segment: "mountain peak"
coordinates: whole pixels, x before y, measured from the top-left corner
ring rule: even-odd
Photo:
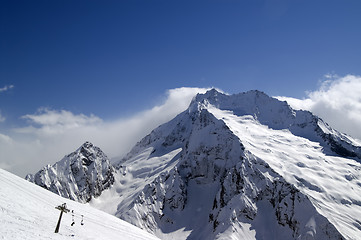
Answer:
[[[269,96],[263,92],[258,90],[251,90],[246,92],[235,94],[231,94],[231,95],[223,93],[213,88],[205,93],[203,94],[197,94],[192,103],[196,102],[201,103],[206,100],[211,104],[219,108],[226,110],[236,109],[237,108],[242,109],[246,109],[252,106],[256,106],[260,107],[263,103],[271,102],[274,104],[278,104],[283,107],[288,106],[289,107],[287,103],[278,100]]]
[[[89,142],[91,141],[88,141],[84,142],[81,146],[81,147],[86,148],[90,148],[94,147],[93,143]]]
[[[290,130],[295,136],[304,137],[312,141],[319,142],[324,147],[326,151],[334,152],[338,155],[345,157],[357,157],[357,160],[361,162],[361,147],[352,138],[333,129],[321,119],[308,111],[300,110],[295,110],[290,107],[288,103],[269,96],[263,92],[258,90],[253,90],[241,93],[229,95],[220,92],[215,89],[211,89],[204,94],[199,94],[195,97],[190,106],[190,111],[215,108],[224,111],[229,111],[236,116],[249,116],[253,118],[261,124],[276,130]]]
[[[100,148],[87,141],[83,144],[75,151],[67,155],[52,166],[48,165],[39,171],[34,175],[31,174],[27,175],[26,179],[64,197],[83,202],[88,202],[93,197],[99,196],[103,190],[110,187],[114,181],[114,174],[115,170],[110,163],[109,159]]]
[[[258,90],[253,90],[237,94],[228,95],[220,92],[215,89],[211,89],[204,94],[198,94],[191,103],[189,108],[190,112],[207,108],[212,106],[221,110],[231,111],[234,115],[241,116],[248,115],[252,116],[261,123],[267,125],[272,128],[279,129],[287,128],[290,120],[294,119],[295,115],[295,111],[285,102],[269,96],[263,92]]]
[[[309,140],[310,136],[314,139],[321,141],[323,136],[315,131],[319,119],[308,112],[293,110],[286,102],[282,102],[256,90],[230,95],[212,89],[204,94],[198,94],[193,100],[188,110],[180,114],[171,121],[160,126],[140,141],[124,159],[118,167],[123,174],[123,189],[127,192],[127,185],[137,193],[130,204],[122,198],[119,202],[116,215],[151,232],[165,234],[165,238],[172,238],[172,234],[177,235],[180,229],[189,229],[189,235],[174,237],[174,239],[316,239],[344,239],[334,224],[318,212],[320,203],[311,201],[319,194],[327,195],[326,184],[318,187],[319,182],[312,180],[314,169],[319,169],[318,163],[328,169],[327,161],[332,161],[332,157],[328,157],[317,144]],[[328,216],[332,219],[337,213],[332,212]],[[353,175],[357,171],[348,168]],[[347,186],[348,182],[344,181],[342,186]],[[355,147],[346,144],[351,150]]]
[[[73,152],[74,153],[84,153],[89,152],[87,153],[94,151],[101,151],[100,148],[99,148],[92,143],[88,141],[87,141],[83,143],[78,149]]]

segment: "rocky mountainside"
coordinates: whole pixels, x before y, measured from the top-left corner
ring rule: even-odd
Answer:
[[[151,232],[163,239],[361,239],[361,195],[361,144],[350,137],[334,130],[321,119],[309,112],[293,110],[286,102],[282,102],[258,91],[251,91],[234,95],[227,95],[211,89],[208,93],[196,95],[188,109],[169,122],[158,127],[140,141],[134,147],[123,159],[113,162],[114,183],[98,197],[91,200],[90,204]]]
[[[269,97],[261,92],[255,91],[229,96],[213,90],[195,98],[187,111],[182,113],[170,122],[159,127],[137,144],[133,149],[116,167],[121,170],[127,169],[126,175],[131,175],[132,179],[145,178],[149,181],[130,205],[122,200],[118,206],[117,216],[163,237],[168,235],[190,239],[342,239],[346,236],[335,227],[335,222],[331,222],[316,208],[319,204],[305,189],[319,193],[328,192],[316,183],[299,173],[299,168],[307,168],[299,152],[292,157],[300,159],[289,170],[296,173],[291,175],[295,181],[287,181],[289,176],[271,166],[273,157],[271,151],[276,152],[278,148],[284,150],[285,156],[276,156],[287,161],[287,154],[292,155],[293,141],[305,141],[304,149],[313,148],[317,145],[317,153],[325,157],[338,155],[357,156],[360,152],[360,147],[350,138],[332,129],[320,119],[308,112],[292,110],[286,103]],[[258,147],[254,147],[260,141],[248,138],[264,132],[269,132],[271,136],[265,136],[264,140],[277,141],[272,145],[266,141]],[[352,230],[359,233],[359,224],[354,217]],[[164,159],[157,164],[157,170],[147,167],[160,158]],[[290,149],[284,149],[283,138],[290,138],[286,146]],[[235,128],[240,125],[243,126],[242,132]],[[259,156],[258,152],[265,152],[269,154]],[[249,129],[256,132],[249,136]],[[319,160],[315,159],[313,163],[317,165]],[[355,206],[359,208],[357,200]]]
[[[102,191],[110,187],[113,183],[115,170],[111,165],[107,156],[103,153],[101,149],[95,146],[91,142],[86,142],[74,152],[64,157],[63,159],[51,166],[49,165],[46,166],[34,175],[30,174],[26,176],[27,180],[53,192],[63,197],[82,202],[86,202],[90,201],[92,197],[96,197],[100,195]]]

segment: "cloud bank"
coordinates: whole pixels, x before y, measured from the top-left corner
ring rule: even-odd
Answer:
[[[198,88],[179,88],[167,90],[164,102],[150,109],[137,113],[130,117],[126,118],[122,118],[110,121],[102,119],[94,115],[75,114],[66,110],[58,110],[42,108],[33,114],[27,114],[21,117],[27,124],[25,127],[14,129],[11,134],[7,135],[0,133],[0,167],[23,177],[28,173],[33,173],[37,171],[46,164],[52,164],[59,160],[67,154],[73,151],[86,141],[90,141],[101,148],[109,157],[118,157],[127,153],[135,143],[159,125],[168,121],[187,108],[192,98],[198,93],[204,93],[208,89]]]
[[[318,90],[307,93],[307,97],[304,99],[298,99],[290,97],[277,97],[278,99],[286,101],[294,108],[297,109],[309,110],[327,122],[330,126],[355,138],[361,139],[361,76],[349,75],[342,77],[334,75],[326,75]]]

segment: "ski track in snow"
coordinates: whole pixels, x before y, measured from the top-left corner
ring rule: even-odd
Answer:
[[[361,183],[354,179],[361,179],[361,165],[356,161],[349,159],[326,155],[322,152],[322,148],[319,143],[309,141],[307,139],[295,136],[287,130],[274,130],[260,124],[251,116],[238,116],[233,114],[233,112],[219,109],[211,106],[208,110],[219,119],[223,120],[227,125],[241,140],[246,149],[256,157],[265,161],[277,172],[282,176],[290,183],[294,185],[308,196],[320,213],[328,218],[333,225],[341,232],[351,239],[356,239],[350,236],[355,236],[361,240],[361,223],[354,219],[360,219],[361,213],[361,193],[357,191],[360,187]]]
[[[47,240],[51,239],[58,240],[69,239],[92,240],[114,240],[118,239],[135,240],[142,240],[159,239],[154,236],[132,225],[106,213],[91,207],[87,204],[83,204],[63,198],[40,187],[3,170],[0,168],[0,239],[9,240],[24,240],[28,239]],[[66,202],[68,209],[74,210],[74,217],[75,225],[71,227],[72,219],[72,213],[64,213],[62,219],[59,233],[55,234],[54,232],[60,213],[55,207]],[[83,214],[84,226],[80,225],[81,219]]]

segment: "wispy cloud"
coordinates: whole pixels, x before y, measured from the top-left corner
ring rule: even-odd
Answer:
[[[5,85],[4,87],[0,88],[0,93],[3,92],[7,91],[15,87],[13,86],[15,85]]]
[[[276,97],[286,101],[294,108],[308,110],[321,117],[333,127],[356,138],[361,139],[361,76],[349,75],[343,77],[327,74],[321,83],[319,89],[315,91],[308,92],[306,99],[299,99],[288,97]]]
[[[206,91],[208,89],[198,88],[178,88],[168,90],[165,95],[164,101],[150,109],[137,113],[132,116],[125,118],[121,118],[110,121],[102,119],[94,115],[76,114],[66,110],[56,110],[43,108],[32,114],[28,114],[21,117],[28,123],[25,127],[14,129],[13,133],[9,136],[3,135],[0,146],[0,165],[7,166],[9,170],[23,177],[26,173],[38,171],[44,165],[53,163],[61,159],[64,155],[69,153],[74,150],[84,142],[89,141],[102,148],[109,157],[114,157],[121,156],[127,153],[135,143],[159,125],[168,121],[187,108],[191,100],[197,93]]]
[[[22,118],[28,120],[29,123],[34,124],[38,127],[29,126],[25,128],[15,130],[18,132],[31,132],[45,134],[58,134],[68,130],[75,129],[80,127],[98,124],[103,121],[99,118],[92,114],[88,116],[81,114],[76,115],[69,111],[63,110],[54,110],[46,108],[41,108],[34,114],[29,114],[22,116]]]

